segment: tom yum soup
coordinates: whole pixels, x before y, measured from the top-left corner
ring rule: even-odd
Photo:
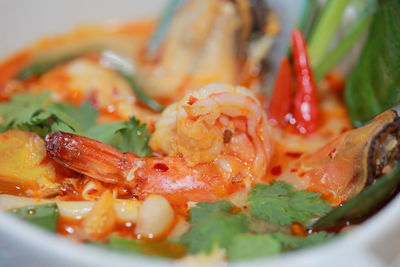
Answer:
[[[82,27],[65,34],[40,40],[4,60],[0,65],[0,208],[22,219],[70,239],[107,249],[185,260],[207,258],[219,261],[230,261],[270,256],[323,243],[345,234],[376,212],[396,195],[400,177],[400,170],[397,166],[400,155],[399,67],[400,51],[400,4],[397,0],[366,1],[354,7],[350,1],[331,1],[323,5],[312,1],[291,33],[286,52],[278,62],[273,60],[274,47],[282,45],[282,19],[263,1],[241,0],[171,0],[157,19]],[[348,75],[337,64],[350,53],[353,46],[366,38],[361,55]],[[350,27],[342,27],[344,11],[347,7],[357,10]]]

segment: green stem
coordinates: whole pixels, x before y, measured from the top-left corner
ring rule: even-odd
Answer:
[[[149,45],[148,43],[147,57],[150,59],[154,58],[166,35],[168,31],[170,25],[176,13],[184,2],[186,0],[170,0],[167,4],[166,8],[164,10],[158,23],[157,28],[150,40]]]
[[[343,13],[348,4],[350,0],[330,0],[325,7],[322,14],[320,19],[317,23],[316,27],[313,32],[309,43],[308,50],[311,62],[311,64],[314,69],[319,64],[326,53],[337,30],[342,20]]]
[[[294,28],[298,28],[303,34],[303,35],[306,39],[306,41],[309,41],[312,30],[314,25],[320,14],[322,8],[318,1],[319,0],[304,0],[303,3],[303,7],[301,16],[299,20],[294,26]],[[287,45],[286,57],[290,59],[291,61],[292,55],[292,49],[290,44]]]
[[[64,62],[71,60],[76,57],[78,56],[74,54],[75,55],[70,55],[63,57],[51,59],[50,60],[40,61],[34,62],[21,70],[22,71],[18,72],[15,78],[19,80],[24,81],[36,76],[39,76],[45,73],[56,66]]]
[[[59,215],[59,211],[57,205],[54,203],[47,203],[49,204],[34,205],[21,208],[13,209],[8,212],[23,220],[27,221],[36,225],[42,228],[52,232],[56,232],[57,227],[57,223]]]
[[[39,60],[34,62],[23,69],[15,76],[16,79],[24,81],[33,77],[39,76],[45,73],[56,66],[65,62],[73,59],[83,55],[90,52],[95,52],[99,50],[98,48],[90,48],[70,54],[46,60]],[[127,74],[117,63],[116,65],[109,68],[115,71],[121,75],[129,84],[132,88],[135,94],[141,103],[153,110],[159,112],[163,111],[163,106],[153,99],[142,90],[132,75]],[[77,131],[79,129],[74,129]]]
[[[298,28],[300,29],[307,41],[310,39],[312,29],[314,24],[315,26],[315,22],[321,9],[321,7],[317,0],[306,0],[304,6],[305,4],[305,10],[302,15]]]
[[[127,74],[120,70],[116,71],[126,80],[134,91],[135,94],[138,98],[140,102],[151,109],[155,111],[160,112],[164,109],[164,107],[156,101],[154,100],[142,90],[132,75]]]
[[[374,13],[376,9],[375,0],[370,0],[362,13],[357,19],[344,38],[340,42],[321,62],[315,69],[315,78],[318,83],[333,67],[334,67],[353,46],[360,37],[368,30],[373,18]]]

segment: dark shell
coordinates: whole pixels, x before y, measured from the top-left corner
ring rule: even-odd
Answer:
[[[370,144],[367,160],[368,171],[366,185],[367,186],[371,184],[378,178],[384,174],[390,171],[398,164],[400,157],[400,120],[398,116],[396,116],[393,122],[389,123],[380,131],[374,136]]]
[[[269,10],[267,6],[266,1],[262,0],[250,0],[251,12],[252,16],[252,31],[250,31],[254,33],[259,32],[263,32],[264,27],[267,21],[267,18]]]
[[[400,183],[400,167],[399,163],[400,153],[400,115],[399,117],[400,106],[382,114],[375,118],[372,123],[381,122],[383,127],[379,127],[380,130],[373,136],[367,147],[367,155],[363,167],[367,169],[367,178],[361,192],[325,216],[321,218],[308,228],[317,230],[326,229],[336,229],[351,223],[360,223],[374,214],[387,204],[399,191]]]
[[[367,154],[365,166],[367,170],[367,177],[365,186],[371,185],[384,174],[389,173],[398,164],[400,157],[400,119],[399,115],[396,110],[391,110],[384,113],[391,113],[391,121],[385,123],[382,127],[372,138],[370,142],[367,150]]]

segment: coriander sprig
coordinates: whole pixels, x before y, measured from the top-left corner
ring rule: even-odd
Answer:
[[[188,246],[188,254],[211,253],[215,247],[226,249],[228,258],[232,260],[243,259],[279,254],[280,252],[308,247],[325,241],[336,236],[325,232],[314,233],[306,237],[302,237],[290,235],[290,230],[288,226],[295,222],[305,223],[313,218],[325,215],[332,209],[327,202],[319,198],[320,194],[304,191],[295,191],[293,187],[283,181],[267,185],[257,185],[252,188],[248,198],[249,209],[240,213],[234,212],[234,206],[225,200],[212,203],[200,203],[190,210],[190,217],[191,227],[187,233],[181,237],[180,242]],[[254,228],[253,222],[260,222],[259,225],[265,225],[263,230]]]
[[[133,117],[128,121],[124,121],[99,125],[96,125],[96,120],[99,112],[88,103],[84,103],[79,108],[67,103],[54,103],[49,100],[50,92],[43,92],[37,95],[28,93],[15,95],[10,101],[0,104],[0,116],[3,120],[0,126],[0,131],[4,132],[11,129],[19,129],[34,132],[42,137],[51,132],[60,131],[73,133],[88,137],[105,143],[125,152],[132,152],[140,156],[147,156],[150,150],[148,143],[150,137],[146,125],[140,123],[137,119]]]

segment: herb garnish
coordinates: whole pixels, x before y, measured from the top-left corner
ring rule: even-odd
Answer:
[[[350,117],[355,126],[359,127],[370,120],[377,115],[388,109],[400,104],[400,68],[399,64],[400,60],[400,2],[397,0],[383,0],[377,2],[378,7],[377,12],[372,23],[369,36],[362,51],[359,61],[352,71],[346,83],[345,94],[345,98]]]
[[[53,103],[49,101],[50,92],[44,92],[38,95],[30,94],[20,94],[14,95],[10,102],[0,103],[0,116],[4,120],[0,125],[0,131],[3,132],[12,129],[17,129],[34,132],[43,138],[49,132],[61,131],[73,133],[88,137],[105,143],[125,152],[133,152],[142,157],[148,155],[150,149],[148,146],[148,141],[150,137],[146,125],[142,124],[136,119],[132,118],[128,121],[111,123],[100,125],[96,125],[96,120],[99,112],[88,103],[84,103],[79,108],[67,103]]]
[[[295,191],[290,185],[283,182],[277,182],[270,185],[255,185],[248,196],[249,212],[245,210],[240,213],[233,213],[234,206],[226,201],[220,201],[213,203],[200,203],[190,210],[190,220],[192,225],[188,232],[180,238],[181,243],[188,245],[188,253],[193,254],[204,253],[208,254],[216,247],[225,248],[229,260],[251,258],[272,255],[282,252],[306,247],[323,242],[336,236],[325,232],[314,233],[306,237],[292,236],[288,227],[295,222],[307,223],[312,218],[325,215],[332,209],[327,202],[319,198],[320,194],[304,191]],[[264,229],[255,231],[253,226],[254,222],[264,222]]]
[[[181,242],[188,245],[188,253],[192,254],[196,254],[201,252],[210,253],[215,245],[226,249],[230,244],[232,239],[239,233],[245,233],[249,231],[249,229],[247,225],[245,216],[242,214],[231,214],[232,204],[226,201],[221,201],[213,203],[199,203],[197,207],[190,209],[192,228],[181,238]]]
[[[57,228],[57,224],[59,213],[56,203],[45,204],[40,205],[28,206],[23,208],[13,209],[8,212],[12,214],[23,220],[30,222],[40,227],[49,231],[55,232]]]
[[[258,185],[252,188],[248,200],[249,200],[250,210],[251,214],[258,219],[264,220],[271,223],[284,226],[290,225],[295,222],[305,223],[311,219],[317,217],[327,214],[332,208],[327,202],[319,198],[321,194],[313,192],[308,192],[304,190],[300,191],[294,191],[292,186],[283,182],[277,182],[270,186],[264,185]]]

